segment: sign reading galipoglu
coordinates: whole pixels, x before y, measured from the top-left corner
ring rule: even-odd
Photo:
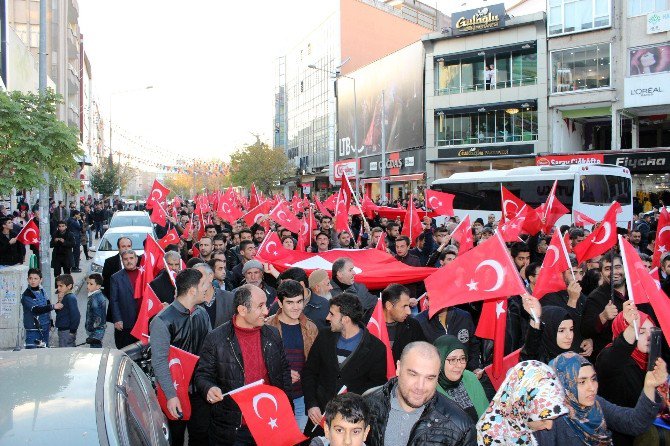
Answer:
[[[670,103],[670,73],[661,73],[642,76],[626,77],[624,80],[624,107],[629,108],[658,105],[662,105]]]
[[[480,8],[453,13],[452,17],[453,35],[484,31],[504,26],[505,22],[505,8],[503,3]]]

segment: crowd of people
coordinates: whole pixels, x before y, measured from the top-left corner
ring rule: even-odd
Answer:
[[[621,256],[616,249],[581,263],[570,253],[571,266],[562,274],[566,289],[535,298],[533,292],[552,234],[521,235],[521,241],[508,243],[509,254],[528,293],[507,298],[505,354],[520,350],[520,362],[512,367],[498,388],[483,370],[492,363],[493,343],[474,334],[482,312],[481,301],[445,308],[429,316],[430,297],[421,282],[398,285],[390,272],[387,286],[373,290],[356,281],[355,264],[344,252],[329,270],[292,267],[279,271],[273,264],[259,260],[257,250],[270,231],[276,232],[285,249],[297,249],[298,235],[263,216],[250,227],[241,218],[230,223],[213,212],[205,216],[195,212],[195,203],[185,202],[167,217],[167,225],[156,227],[159,240],[174,228],[180,236],[178,243],[165,246],[165,269],[149,283],[164,308],[149,324],[152,365],[156,380],[165,393],[172,444],[183,444],[187,430],[190,445],[253,445],[255,440],[238,406],[226,393],[259,380],[283,390],[291,401],[296,422],[312,445],[550,445],[569,444],[606,445],[661,444],[667,436],[668,403],[667,342],[659,359],[648,365],[649,337],[659,322],[649,304],[634,305],[629,299]],[[408,266],[444,268],[459,256],[459,247],[451,234],[460,222],[455,216],[440,224],[427,215],[422,222],[422,232],[413,239],[401,234],[402,221],[379,217],[350,216],[349,231],[334,231],[333,217],[316,211],[317,224],[307,250],[316,253],[338,248],[383,250]],[[127,238],[118,239],[118,254],[106,260],[101,277],[89,276],[89,309],[86,316],[86,334],[94,340],[104,335],[103,314],[113,326],[116,348],[123,348],[139,340],[130,333],[140,315],[135,283],[141,279],[140,259]],[[56,311],[60,346],[70,345],[75,314],[57,318],[68,306],[68,273],[57,276],[58,302],[52,305],[40,292],[38,270],[31,270],[24,308],[38,319],[38,330],[48,323],[50,311]],[[170,370],[169,351],[172,345],[200,357],[189,387],[190,419],[181,421],[185,401],[179,399]],[[658,215],[638,215],[625,235],[650,269]],[[367,328],[379,298],[381,305],[385,324],[396,373],[388,373],[387,346]],[[472,234],[476,245],[495,235],[499,222],[492,216],[472,222]],[[561,226],[571,249],[590,234],[586,228]],[[660,259],[659,277],[663,291],[670,292],[670,255]],[[0,257],[11,243],[9,223],[4,224]],[[51,238],[66,240],[58,224]],[[25,323],[36,328],[32,317]]]

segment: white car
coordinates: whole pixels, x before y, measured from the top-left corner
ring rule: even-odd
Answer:
[[[117,243],[120,237],[128,237],[132,242],[132,247],[136,252],[138,256],[142,255],[144,251],[144,242],[148,234],[155,238],[154,227],[140,226],[126,226],[124,227],[116,227],[108,229],[99,241],[98,246],[94,249],[95,253],[91,266],[91,273],[101,273],[106,259],[118,254],[118,247]]]
[[[128,226],[144,226],[153,228],[153,224],[148,213],[144,211],[118,211],[113,214],[109,224],[109,228]]]

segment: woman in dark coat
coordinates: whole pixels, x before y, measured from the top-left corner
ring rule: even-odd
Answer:
[[[538,325],[531,316],[525,343],[520,355],[520,361],[537,360],[548,364],[553,359],[560,354],[572,350],[575,345],[574,334],[574,322],[572,316],[565,308],[553,306],[542,307],[537,299],[531,296],[525,296],[523,301],[524,307],[529,314],[533,311],[542,322]]]

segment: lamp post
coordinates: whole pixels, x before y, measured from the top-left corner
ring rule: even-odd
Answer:
[[[359,150],[358,145],[357,122],[357,109],[356,86],[356,82],[355,78],[349,76],[343,75],[338,71],[332,72],[331,71],[316,67],[314,64],[309,64],[308,68],[328,73],[336,79],[341,78],[345,78],[350,79],[353,83],[354,109],[354,151],[356,163],[355,180],[355,188],[357,195],[359,192]]]

